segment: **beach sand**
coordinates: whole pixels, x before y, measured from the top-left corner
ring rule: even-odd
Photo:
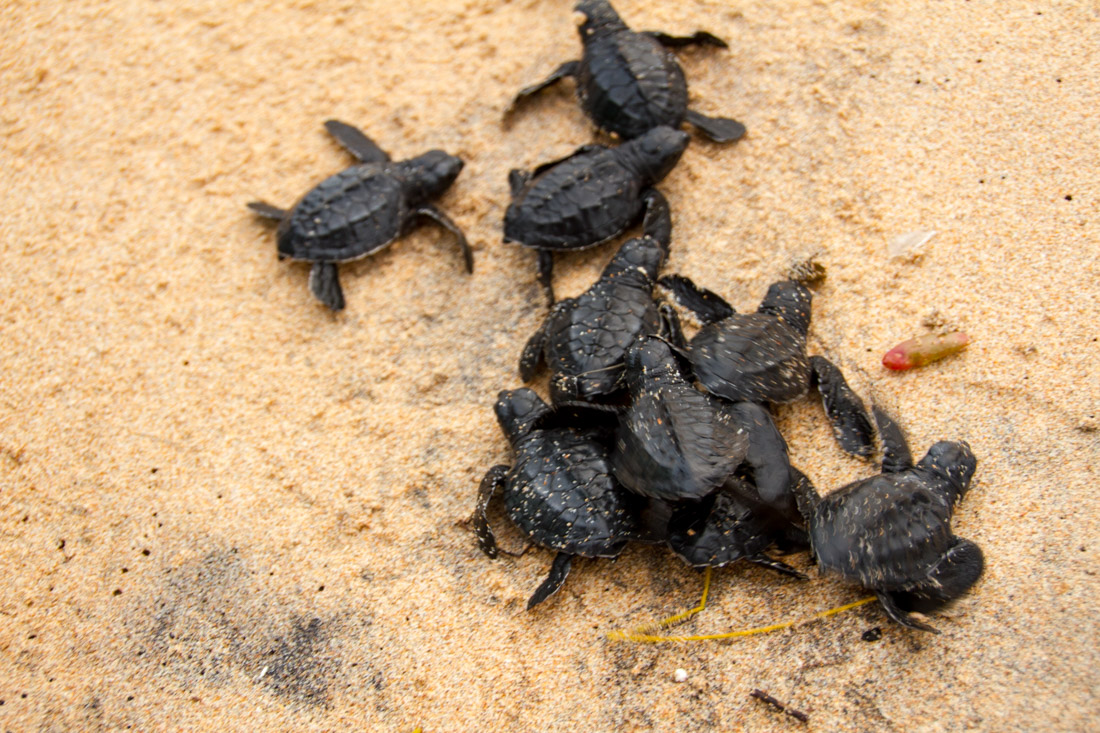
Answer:
[[[569,2],[516,1],[167,3],[74,1],[6,4],[0,19],[0,730],[695,730],[768,730],[802,725],[749,696],[757,688],[810,715],[807,730],[1088,730],[1100,705],[1097,464],[1100,459],[1100,198],[1100,15],[1094,2],[844,3],[619,0],[617,8],[632,27],[686,33],[702,27],[730,41],[730,48],[681,51],[695,109],[743,120],[750,133],[733,147],[695,139],[661,189],[672,204],[674,227],[670,265],[749,311],[792,262],[814,256],[828,274],[816,292],[809,350],[835,360],[859,394],[896,414],[918,457],[937,439],[967,439],[979,459],[978,473],[952,527],[984,548],[987,570],[970,594],[930,619],[940,636],[899,628],[874,604],[787,631],[725,642],[645,645],[608,641],[605,634],[693,606],[703,578],[662,547],[630,546],[616,562],[579,560],[560,594],[529,613],[523,607],[553,559],[547,550],[488,560],[466,525],[483,472],[511,456],[491,409],[498,390],[518,387],[517,356],[546,313],[530,251],[500,242],[509,170],[558,158],[594,138],[565,81],[501,126],[511,95],[580,53]],[[328,117],[355,123],[398,159],[441,147],[467,163],[441,204],[470,237],[477,268],[468,276],[450,235],[424,226],[384,251],[341,269],[348,309],[333,316],[309,295],[306,265],[276,260],[272,230],[244,207],[260,197],[283,207],[351,160],[323,131]],[[817,572],[802,553],[787,558],[812,577],[800,583],[742,563],[716,571],[709,609],[679,629],[705,634],[795,619],[865,596],[860,588]],[[819,403],[808,399],[777,410],[794,461],[824,492],[877,471],[838,450]],[[967,351],[919,370],[890,374],[879,362],[887,348],[920,333],[957,327],[973,337]],[[614,251],[615,244],[557,258],[558,297],[584,291]],[[891,255],[897,236],[935,230],[922,248]],[[518,550],[518,532],[500,526],[501,543]]]

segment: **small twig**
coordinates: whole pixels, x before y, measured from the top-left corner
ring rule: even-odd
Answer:
[[[805,713],[785,705],[775,698],[759,689],[754,689],[749,695],[776,708],[780,711],[804,723],[809,722],[809,716]]]

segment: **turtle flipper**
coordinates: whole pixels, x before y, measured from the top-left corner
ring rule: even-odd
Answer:
[[[914,611],[924,613],[935,610],[964,594],[980,577],[984,569],[984,556],[979,546],[969,540],[958,539],[929,573],[926,582],[902,592],[895,592],[891,594],[897,606],[906,611]]]
[[[322,303],[334,311],[340,311],[346,306],[339,280],[337,264],[332,262],[315,262],[312,267],[309,280],[311,291]]]
[[[745,461],[752,470],[752,485],[756,487],[758,499],[784,516],[789,521],[798,523],[801,519],[793,487],[797,479],[790,464],[788,447],[768,411],[759,405],[748,402],[739,402],[728,408],[738,417],[738,423],[747,430],[749,443]]]
[[[698,287],[689,278],[679,275],[669,275],[661,278],[658,282],[661,286],[671,291],[677,302],[682,306],[692,311],[704,324],[721,321],[735,314],[735,310],[722,298],[711,291]]]
[[[782,574],[802,580],[808,580],[807,576],[794,568],[781,561],[772,558],[762,553],[745,557],[745,560],[753,564],[773,570]]]
[[[667,258],[669,250],[671,234],[671,215],[667,198],[656,189],[651,188],[642,194],[642,201],[644,206],[643,231],[644,235],[656,240],[662,247]]]
[[[547,326],[549,319],[548,317],[528,341],[521,355],[519,366],[519,372],[522,380],[527,383],[533,379],[537,370],[543,359],[544,351],[547,340]]]
[[[473,272],[473,256],[464,233],[443,211],[432,205],[422,205],[412,213],[418,216],[423,216],[432,220],[455,235],[457,241],[462,251],[466,270],[469,274]]]
[[[381,148],[358,129],[346,123],[335,120],[328,120],[324,124],[327,131],[346,149],[359,160],[365,163],[390,161],[390,157]]]
[[[658,336],[666,340],[677,354],[690,363],[688,355],[688,343],[683,331],[682,325],[679,316],[669,303],[661,302],[658,308],[659,318],[659,327]]]
[[[900,428],[890,415],[877,406],[873,406],[872,410],[883,447],[883,454],[882,469],[883,473],[891,473],[904,471],[914,466],[913,458],[906,439]]]
[[[506,116],[515,110],[520,103],[525,99],[553,85],[563,79],[567,77],[576,75],[580,67],[580,61],[573,60],[562,64],[549,76],[543,81],[524,88],[517,94],[512,103],[506,112]]]
[[[482,481],[479,488],[477,501],[472,519],[472,523],[481,549],[485,554],[491,558],[497,557],[499,550],[488,522],[488,507],[497,489],[503,484],[508,469],[507,465],[496,465],[489,469]]]
[[[508,179],[510,192],[513,198],[517,197],[532,178],[532,172],[522,169],[513,169],[509,172]]]
[[[746,133],[745,125],[735,120],[727,118],[710,117],[689,109],[685,116],[686,121],[701,132],[712,141],[719,143],[731,143],[740,140]]]
[[[707,31],[700,30],[689,36],[676,36],[660,31],[646,31],[642,33],[655,39],[662,45],[669,48],[679,48],[694,45],[710,46],[720,48],[728,48],[728,43]]]
[[[559,552],[555,558],[548,576],[530,597],[527,604],[528,611],[558,591],[568,576],[571,567],[572,555],[564,552]]]
[[[810,366],[820,394],[826,414],[832,426],[835,437],[843,450],[852,455],[864,458],[870,457],[874,451],[873,430],[863,402],[847,383],[843,375],[835,365],[821,356],[812,356],[810,360]],[[909,464],[899,468],[883,470],[901,470],[912,466],[911,458],[907,458]],[[904,448],[904,438],[900,443]],[[909,451],[905,448],[906,457]]]
[[[937,629],[912,617],[898,606],[892,594],[888,592],[877,592],[877,597],[884,610],[891,619],[903,626],[912,629],[930,632],[936,634],[940,633]]]
[[[281,221],[289,215],[289,211],[277,207],[262,201],[257,201],[247,203],[248,208],[260,216],[267,218]]]

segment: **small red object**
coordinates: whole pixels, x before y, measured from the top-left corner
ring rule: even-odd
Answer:
[[[888,351],[883,358],[883,365],[892,370],[905,370],[924,365],[958,352],[967,346],[970,339],[964,332],[958,331],[943,335],[926,335],[905,341]]]

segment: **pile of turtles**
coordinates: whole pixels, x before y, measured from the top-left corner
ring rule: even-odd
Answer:
[[[472,523],[482,550],[492,558],[500,552],[487,518],[493,496],[502,494],[507,515],[532,543],[557,552],[547,577],[529,598],[528,609],[556,593],[568,576],[573,557],[617,557],[630,541],[666,545],[692,567],[719,567],[742,559],[798,579],[804,575],[766,552],[808,547],[819,567],[872,589],[890,618],[913,629],[935,630],[909,613],[934,610],[964,593],[984,570],[981,549],[950,532],[951,513],[970,485],[977,461],[965,442],[938,442],[915,464],[901,430],[884,411],[867,409],[832,362],[805,352],[813,298],[807,283],[794,279],[773,284],[755,313],[738,314],[722,297],[679,275],[660,276],[670,250],[672,231],[669,203],[655,186],[673,169],[689,144],[683,121],[716,142],[733,143],[746,133],[741,123],[688,110],[685,77],[670,49],[691,44],[725,47],[725,42],[702,30],[688,37],[630,30],[606,0],[581,0],[583,58],[560,65],[545,81],[520,91],[508,114],[557,81],[573,76],[581,107],[599,129],[622,139],[618,146],[586,144],[565,158],[509,175],[512,199],[504,217],[504,239],[536,250],[538,277],[552,310],[521,352],[519,373],[529,383],[544,363],[549,373],[549,404],[529,388],[501,391],[494,410],[514,452],[514,463],[490,468],[479,489]],[[373,253],[392,242],[423,217],[454,233],[471,273],[473,261],[463,233],[431,202],[452,184],[463,162],[438,149],[396,164],[363,133],[344,123],[329,121],[329,132],[361,162],[318,184],[288,211],[260,202],[249,204],[260,215],[278,220],[278,255],[312,263],[310,286],[316,298],[335,311],[345,307],[336,265]],[[800,398],[816,388],[842,450],[869,459],[877,427],[883,450],[880,474],[820,496],[803,473],[794,467],[768,407]],[[555,302],[552,281],[553,252],[587,248],[615,238],[640,222],[642,235],[624,242],[593,286],[575,298]],[[665,292],[703,324],[690,340],[685,337],[677,310],[658,293]]]

